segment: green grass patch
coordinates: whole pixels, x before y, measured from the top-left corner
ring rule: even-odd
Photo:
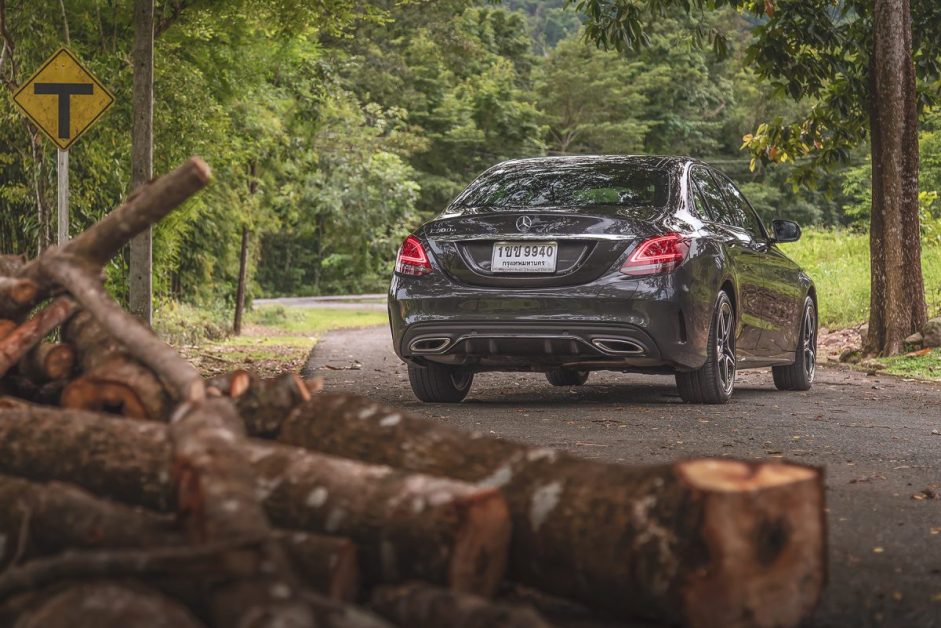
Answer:
[[[799,242],[780,245],[781,250],[804,268],[816,284],[820,311],[820,324],[831,329],[847,328],[868,321],[870,288],[869,265],[869,234],[852,232],[845,230],[829,230],[807,229]],[[932,245],[923,247],[922,261],[930,316],[936,316],[941,310],[941,246]]]
[[[941,350],[936,349],[925,355],[909,356],[903,355],[880,359],[879,361],[886,366],[885,372],[895,375],[920,379],[941,379]]]
[[[307,334],[314,335],[335,329],[373,326],[388,323],[388,314],[383,311],[273,306],[264,306],[253,310],[246,319],[251,323],[270,328],[286,334]]]

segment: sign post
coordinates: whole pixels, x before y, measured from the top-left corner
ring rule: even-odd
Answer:
[[[68,49],[62,47],[54,54],[14,93],[13,100],[21,110],[57,147],[58,210],[57,229],[59,245],[64,244],[68,240],[69,220],[69,147],[102,116],[114,101],[114,97],[81,63]]]
[[[57,243],[60,247],[68,241],[69,237],[69,150],[58,149],[57,162],[58,196],[57,210],[58,224],[58,234]]]

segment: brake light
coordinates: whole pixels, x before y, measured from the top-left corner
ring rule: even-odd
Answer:
[[[433,270],[431,266],[427,255],[419,239],[410,234],[403,242],[398,252],[395,268],[396,272],[404,275],[419,276],[430,274]]]
[[[683,236],[677,233],[670,233],[645,240],[635,249],[621,267],[620,272],[626,275],[635,276],[643,276],[663,273],[672,271],[684,260],[689,250],[688,240]]]

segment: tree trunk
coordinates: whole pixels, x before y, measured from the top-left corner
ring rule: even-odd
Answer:
[[[910,0],[876,0],[874,11],[874,43],[870,72],[870,115],[872,162],[872,210],[870,236],[871,280],[870,323],[865,349],[868,354],[893,355],[900,351],[905,337],[923,328],[927,318],[921,260],[918,194],[919,157],[917,123],[917,99],[912,53]]]
[[[278,441],[351,458],[498,487],[508,499],[513,522],[509,572],[517,581],[627,617],[638,616],[695,626],[734,626],[750,617],[753,625],[795,625],[810,614],[819,599],[826,573],[824,497],[821,472],[813,468],[783,463],[750,463],[727,460],[691,460],[668,465],[633,467],[601,463],[455,430],[358,397],[319,394],[292,413],[281,428]]]
[[[362,574],[367,583],[395,583],[410,579],[424,579],[462,591],[491,595],[503,576],[510,528],[506,504],[498,490],[330,457],[290,447],[249,440],[242,450],[269,518],[280,527],[350,537],[360,549]],[[21,405],[0,412],[0,472],[23,475],[39,481],[70,481],[104,497],[166,511],[175,503],[170,473],[171,453],[166,426],[157,423],[129,421],[91,413]]]
[[[132,144],[130,189],[132,193],[139,187],[151,179],[153,175],[153,108],[154,0],[134,0],[134,40],[131,56],[133,69],[132,106]],[[131,240],[129,263],[129,310],[150,325],[152,317],[152,226],[148,226],[139,234]]]
[[[485,628],[489,627],[510,628],[550,628],[549,624],[530,608],[494,603],[480,597],[419,583],[410,583],[406,585],[378,587],[371,596],[371,609],[397,625],[412,628]]]
[[[233,325],[233,333],[237,336],[241,335],[243,314],[245,302],[245,286],[247,279],[247,273],[249,242],[249,231],[247,226],[243,226],[242,233],[240,251],[240,261],[235,310]]]

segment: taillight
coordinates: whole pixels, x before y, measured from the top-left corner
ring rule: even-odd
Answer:
[[[689,250],[688,240],[683,236],[677,233],[670,233],[654,237],[644,241],[635,249],[624,263],[620,269],[621,273],[632,276],[643,276],[663,273],[672,271],[684,260]]]
[[[433,272],[427,255],[419,239],[410,234],[403,242],[399,250],[396,261],[395,272],[406,275],[417,276],[425,275]]]

